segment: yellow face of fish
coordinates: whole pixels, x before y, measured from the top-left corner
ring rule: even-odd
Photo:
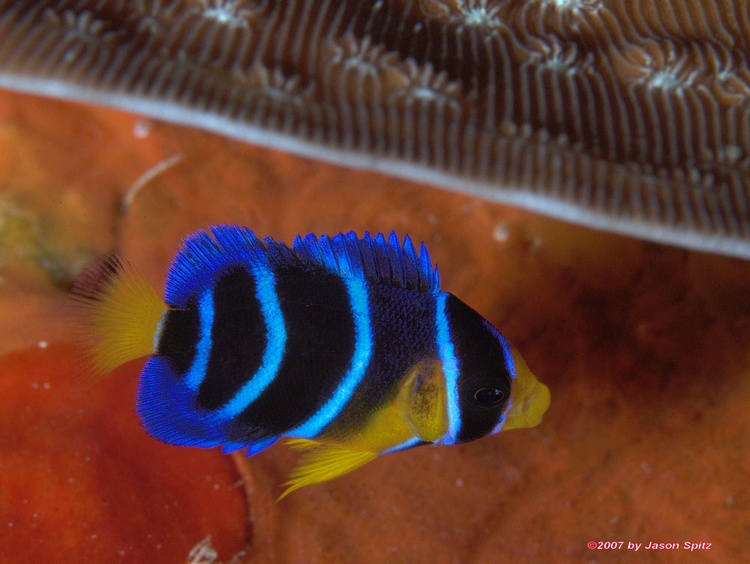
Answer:
[[[518,429],[535,427],[540,423],[550,404],[550,395],[549,388],[538,380],[530,370],[524,360],[516,349],[512,346],[512,355],[516,370],[516,376],[512,388],[509,405],[502,430]]]

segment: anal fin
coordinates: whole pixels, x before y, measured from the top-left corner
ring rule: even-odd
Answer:
[[[277,500],[281,500],[292,492],[302,487],[320,483],[339,477],[360,467],[377,458],[378,454],[373,452],[351,450],[329,445],[306,439],[293,439],[286,442],[293,450],[305,451],[298,465],[290,474],[290,479],[282,485],[288,487]]]

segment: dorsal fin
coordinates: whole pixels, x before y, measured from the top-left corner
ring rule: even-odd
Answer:
[[[433,265],[423,242],[418,255],[409,237],[405,235],[403,245],[393,231],[387,240],[379,232],[373,239],[367,231],[361,239],[353,232],[332,236],[310,234],[296,238],[291,249],[284,244],[269,238],[260,239],[248,228],[231,225],[215,225],[206,230],[200,230],[187,237],[172,262],[165,294],[168,304],[183,304],[196,286],[202,285],[201,280],[210,279],[229,265],[238,263],[263,266],[282,265],[302,267],[305,262],[316,263],[331,271],[347,276],[366,279],[370,282],[429,293],[439,292],[439,272]]]
[[[383,234],[379,233],[373,238],[367,231],[360,240],[354,231],[344,234],[338,234],[332,237],[325,235],[317,236],[311,233],[304,237],[298,236],[291,247],[301,258],[319,263],[331,270],[346,276],[363,277],[370,282],[429,293],[439,292],[440,286],[438,269],[432,265],[429,254],[423,242],[418,256],[408,235],[406,235],[402,246],[395,232],[391,232],[387,242]]]
[[[195,287],[202,285],[201,281],[211,279],[229,265],[240,263],[249,266],[255,265],[264,266],[275,263],[299,264],[299,258],[285,245],[270,238],[261,240],[248,228],[232,225],[215,225],[206,230],[196,231],[185,239],[171,264],[165,293],[168,304],[182,304],[188,298]]]

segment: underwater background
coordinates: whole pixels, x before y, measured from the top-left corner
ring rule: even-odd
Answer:
[[[338,167],[111,110],[0,92],[0,549],[0,562],[184,562],[452,562],[620,560],[630,543],[640,543],[645,561],[663,560],[666,550],[645,550],[648,543],[678,543],[681,558],[688,558],[684,543],[712,543],[701,561],[750,561],[750,409],[750,262],[670,247],[573,226],[513,208],[381,175]],[[184,235],[216,223],[237,223],[290,244],[296,234],[395,231],[426,243],[441,272],[442,287],[463,299],[505,334],[552,393],[552,404],[539,428],[502,433],[467,445],[416,449],[381,457],[356,472],[274,502],[298,455],[279,444],[250,459],[209,450],[171,447],[147,436],[134,410],[139,363],[133,362],[96,384],[81,378],[77,352],[65,319],[66,295],[71,281],[94,257],[117,251],[161,290],[169,262]],[[623,541],[623,547],[605,550],[587,548],[598,541]]]

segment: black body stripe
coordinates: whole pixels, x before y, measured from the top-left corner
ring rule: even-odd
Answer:
[[[168,310],[164,318],[156,354],[164,356],[168,358],[177,377],[183,377],[190,367],[195,357],[200,330],[200,323],[198,307],[195,301],[191,300],[184,309],[178,309]]]
[[[455,353],[458,359],[460,375],[458,379],[459,408],[461,412],[461,426],[457,438],[459,442],[466,442],[485,436],[490,433],[497,424],[504,409],[505,402],[492,409],[477,407],[474,397],[476,390],[482,387],[490,387],[502,390],[507,401],[510,393],[511,377],[507,366],[503,346],[487,326],[483,318],[466,304],[451,294],[446,301],[446,311],[449,322],[451,339],[455,347]]]
[[[211,332],[211,347],[205,376],[198,389],[197,402],[200,407],[211,410],[220,407],[233,398],[240,389],[260,368],[267,341],[265,323],[256,294],[256,283],[251,274],[242,268],[236,268],[221,276],[217,281],[213,290],[214,320]]]
[[[343,376],[350,367],[355,347],[355,331],[349,295],[345,284],[341,278],[322,269],[308,270],[287,267],[276,272],[276,289],[284,320],[287,336],[286,349],[277,376],[264,392],[234,420],[232,440],[241,439],[248,430],[260,428],[270,435],[280,435],[307,420],[336,392]]]

